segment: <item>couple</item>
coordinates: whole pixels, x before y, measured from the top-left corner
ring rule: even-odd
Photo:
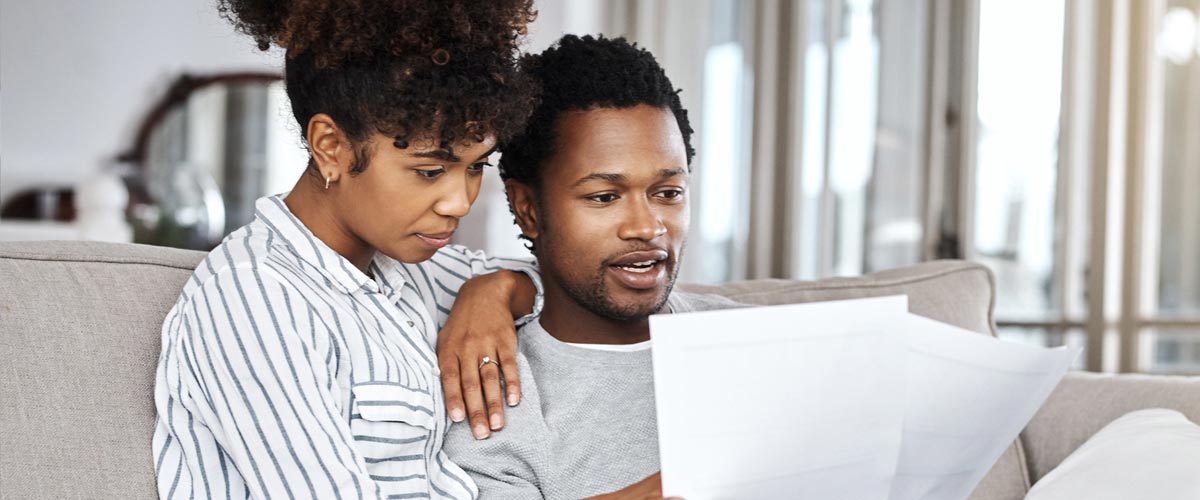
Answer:
[[[669,81],[650,55],[619,40],[566,37],[554,48],[516,63],[516,48],[533,12],[528,0],[484,2],[277,2],[225,0],[221,10],[264,48],[275,42],[286,49],[286,87],[311,160],[291,193],[260,199],[254,221],[230,235],[198,268],[165,321],[155,393],[158,414],[153,453],[162,498],[567,498],[609,493],[618,498],[660,498],[647,315],[732,306],[721,299],[670,293],[688,228],[689,124]],[[510,206],[538,261],[494,259],[447,243],[478,194],[482,169],[499,146]]]

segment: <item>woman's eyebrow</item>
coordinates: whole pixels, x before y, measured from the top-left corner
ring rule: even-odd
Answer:
[[[489,150],[478,157],[475,161],[476,162],[483,160],[490,156],[498,150],[498,144],[494,144]]]
[[[430,151],[418,152],[411,153],[411,157],[436,159],[443,161],[455,163],[463,161],[460,157],[454,154],[452,150],[444,148]],[[498,145],[493,145],[489,150],[478,157],[474,162],[477,162],[486,158],[498,150]]]
[[[426,158],[435,159],[448,162],[458,162],[462,160],[451,151],[447,149],[440,149],[436,150],[411,153],[411,156],[417,158]]]

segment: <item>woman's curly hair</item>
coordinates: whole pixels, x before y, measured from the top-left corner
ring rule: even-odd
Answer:
[[[410,139],[431,138],[443,146],[465,139],[480,141],[492,134],[501,143],[521,130],[535,101],[535,85],[515,68],[520,40],[535,15],[531,0],[218,0],[218,9],[240,31],[252,37],[263,51],[275,44],[286,50],[285,79],[292,109],[302,134],[311,118],[319,112],[330,115],[351,141],[359,145],[375,131],[394,138],[397,147],[406,148]],[[365,168],[369,151],[359,146],[354,173]]]

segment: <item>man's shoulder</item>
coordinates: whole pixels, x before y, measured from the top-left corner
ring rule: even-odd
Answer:
[[[493,457],[520,455],[537,449],[538,439],[547,433],[537,381],[529,366],[527,356],[519,350],[515,357],[521,384],[521,402],[515,406],[504,406],[505,424],[503,429],[493,433],[487,440],[478,440],[474,438],[467,420],[452,424],[447,432],[444,447],[452,460],[459,461],[464,456],[483,455]]]
[[[676,291],[671,294],[669,301],[673,311],[681,313],[716,310],[752,307],[752,305],[741,303],[720,295],[705,293],[696,293]]]

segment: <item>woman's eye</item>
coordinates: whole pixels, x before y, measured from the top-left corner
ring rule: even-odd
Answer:
[[[492,165],[486,162],[481,162],[473,164],[468,168],[471,172],[476,173],[481,172],[487,167]]]
[[[441,168],[435,169],[416,169],[417,174],[425,178],[429,179],[433,179],[439,176],[445,172],[445,169]]]
[[[609,203],[617,199],[617,195],[609,193],[588,196],[587,199],[601,203]]]

